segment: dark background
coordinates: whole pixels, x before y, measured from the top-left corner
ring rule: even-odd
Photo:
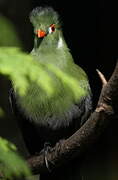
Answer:
[[[117,5],[113,1],[101,0],[92,2],[90,1],[76,1],[42,0],[22,0],[18,1],[14,0],[0,0],[0,13],[10,19],[14,24],[20,38],[23,43],[24,50],[30,52],[33,46],[33,30],[28,17],[30,12],[34,7],[39,6],[51,6],[58,11],[60,15],[63,22],[63,26],[62,26],[65,38],[69,47],[74,58],[76,63],[80,65],[86,72],[88,75],[93,93],[93,107],[95,107],[100,93],[101,87],[101,83],[95,69],[99,69],[105,76],[108,80],[112,73],[115,66],[116,61],[118,54],[118,27],[117,29],[118,20]],[[93,146],[87,153],[88,155],[85,156],[86,161],[86,165],[84,169],[86,173],[86,179],[93,179],[95,180],[100,179],[113,180],[118,179],[118,151],[118,145],[117,141],[118,133],[117,134],[118,125],[117,121],[113,120],[97,142]],[[5,111],[8,115],[7,119],[2,120],[0,131],[2,136],[6,137],[17,144],[20,150],[24,152],[22,144],[22,139],[16,124],[13,116],[11,119],[10,111],[8,105],[8,94],[7,90],[9,86],[9,83],[6,83],[5,79],[1,77],[0,82],[1,91],[0,96],[1,100],[1,105]]]

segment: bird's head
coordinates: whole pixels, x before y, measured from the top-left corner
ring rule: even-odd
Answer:
[[[43,7],[38,7],[34,9],[33,10],[30,15],[30,20],[34,27],[34,29],[35,37],[39,39],[39,40],[46,39],[46,43],[44,44],[48,44],[48,42],[52,44],[53,44],[59,41],[59,35],[61,31],[59,19],[59,16],[57,12],[55,11],[50,7],[46,7],[42,8]]]

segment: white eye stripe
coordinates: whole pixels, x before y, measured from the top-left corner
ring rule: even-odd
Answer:
[[[53,32],[51,27],[50,26],[48,30],[49,34],[51,34]]]
[[[55,25],[53,24],[51,25],[50,26],[48,30],[49,34],[50,34],[55,31]]]

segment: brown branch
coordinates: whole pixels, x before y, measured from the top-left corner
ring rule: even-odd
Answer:
[[[51,152],[48,152],[47,156],[48,162],[50,166],[53,170],[64,163],[66,163],[70,160],[71,160],[77,156],[81,156],[83,152],[85,152],[90,145],[95,142],[97,138],[101,135],[107,125],[113,118],[114,113],[114,109],[113,104],[118,104],[118,63],[117,61],[116,67],[108,83],[105,82],[104,86],[103,86],[99,100],[96,108],[84,125],[70,137],[66,140],[62,141],[61,143],[57,143],[55,147],[54,148],[53,147]],[[42,153],[41,155],[32,157],[27,160],[27,161],[33,172],[35,174],[48,171],[45,164],[44,156]]]

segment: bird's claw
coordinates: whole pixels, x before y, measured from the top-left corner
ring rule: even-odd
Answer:
[[[51,146],[49,142],[48,144],[47,141],[44,145],[44,158],[46,166],[49,172],[51,172],[51,169],[48,162],[47,155],[50,150],[51,150]]]

